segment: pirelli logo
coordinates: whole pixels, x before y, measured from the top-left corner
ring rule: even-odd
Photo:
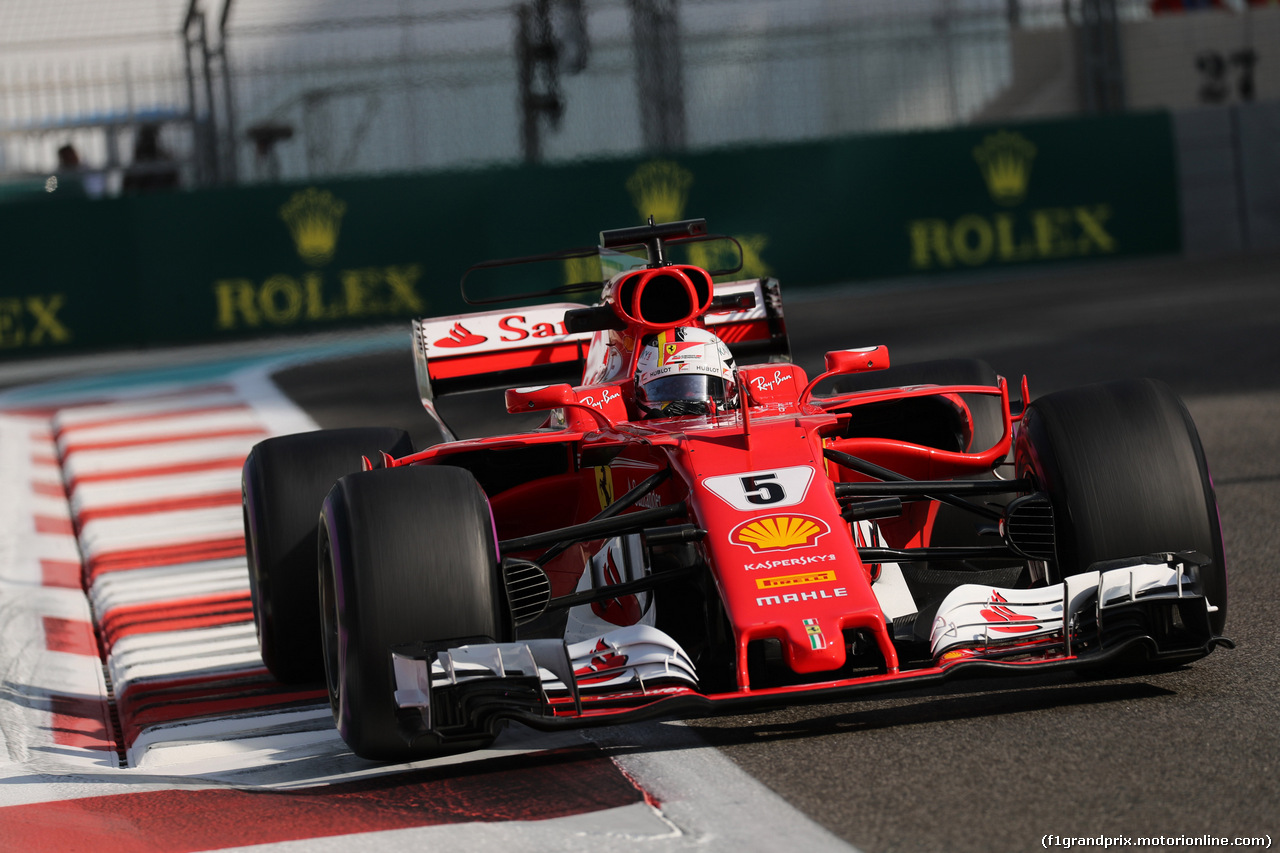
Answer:
[[[837,579],[835,572],[831,571],[818,572],[756,579],[758,589],[773,589],[828,582],[833,582]]]

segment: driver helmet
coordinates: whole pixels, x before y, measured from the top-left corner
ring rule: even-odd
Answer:
[[[635,392],[638,405],[647,417],[669,417],[683,415],[706,415],[718,410],[737,408],[738,398],[734,375],[734,359],[727,346],[711,332],[697,327],[678,327],[644,337],[635,373]]]

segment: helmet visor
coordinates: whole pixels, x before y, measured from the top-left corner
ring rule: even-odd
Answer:
[[[678,401],[705,402],[714,399],[722,405],[725,398],[725,384],[723,378],[691,373],[660,377],[649,382],[643,386],[641,394],[644,403],[652,407],[660,407],[664,404]]]

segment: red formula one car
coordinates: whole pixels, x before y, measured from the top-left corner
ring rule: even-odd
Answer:
[[[449,441],[418,451],[398,429],[333,430],[268,439],[244,463],[244,507],[255,615],[264,661],[281,681],[326,680],[338,729],[355,753],[372,759],[407,760],[484,746],[507,719],[547,729],[843,698],[897,688],[920,688],[956,676],[1092,667],[1112,671],[1182,665],[1221,646],[1227,599],[1224,553],[1214,491],[1196,429],[1180,399],[1159,382],[1127,381],[1056,392],[1029,403],[1025,378],[1017,400],[986,363],[961,359],[891,367],[884,346],[832,351],[815,378],[790,362],[778,284],[772,279],[719,283],[701,265],[671,262],[674,251],[704,259],[705,223],[692,220],[601,233],[601,302],[491,311],[415,322],[415,355],[423,404]],[[576,381],[506,390],[507,411],[547,413],[539,429],[504,437],[454,440],[434,407],[439,394],[563,377]],[[584,260],[582,251],[477,265],[490,270],[523,260]]]

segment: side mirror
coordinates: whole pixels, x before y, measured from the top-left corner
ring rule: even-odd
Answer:
[[[827,352],[825,356],[825,371],[829,374],[846,374],[887,369],[890,365],[888,349],[884,344],[879,346],[833,351]]]
[[[515,413],[550,410],[578,404],[577,397],[571,385],[565,384],[508,389],[505,393],[505,402],[508,413]]]
[[[825,356],[825,372],[812,380],[800,395],[799,402],[801,406],[807,405],[814,390],[820,382],[832,376],[887,369],[890,365],[888,349],[884,344],[879,346],[833,351],[827,352]]]
[[[561,409],[582,411],[587,413],[599,428],[612,428],[614,423],[607,414],[596,407],[594,398],[580,401],[577,391],[567,383],[553,385],[528,387],[506,390],[505,401],[508,413],[515,413]],[[601,406],[618,399],[616,392],[612,399],[603,391],[600,398]]]

